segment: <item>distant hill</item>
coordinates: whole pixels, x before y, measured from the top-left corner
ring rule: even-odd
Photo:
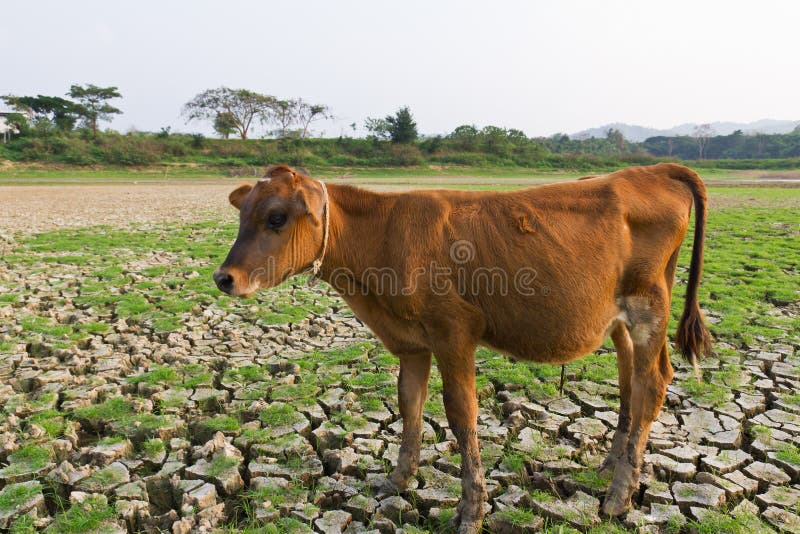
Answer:
[[[697,124],[691,123],[682,124],[669,129],[657,129],[622,123],[610,123],[602,126],[581,131],[570,135],[571,139],[584,139],[594,137],[605,137],[608,130],[613,128],[621,131],[627,141],[640,142],[650,137],[661,136],[691,135]],[[746,134],[760,133],[769,134],[781,134],[790,132],[800,125],[800,121],[763,119],[748,123],[726,122],[715,122],[710,124],[717,135],[728,135],[737,130],[741,130]]]

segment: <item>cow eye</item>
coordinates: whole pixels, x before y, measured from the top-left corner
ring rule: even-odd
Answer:
[[[286,223],[287,217],[286,213],[273,213],[268,216],[268,226],[273,229],[278,229]]]

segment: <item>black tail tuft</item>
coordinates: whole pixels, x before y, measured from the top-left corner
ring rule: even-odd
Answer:
[[[683,313],[679,321],[675,339],[677,347],[686,359],[697,369],[697,359],[710,354],[712,346],[712,336],[704,322],[698,302],[698,289],[702,271],[704,251],[704,243],[707,214],[707,200],[705,187],[699,175],[686,167],[675,165],[670,165],[670,176],[686,184],[691,189],[695,211],[695,228],[692,252],[685,304]]]

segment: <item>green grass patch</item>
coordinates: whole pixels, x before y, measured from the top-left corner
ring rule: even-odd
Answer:
[[[753,534],[771,532],[773,531],[755,515],[748,513],[731,514],[731,513],[719,510],[709,509],[704,515],[702,520],[690,522],[688,526],[699,534],[716,534],[720,533],[733,534]]]
[[[153,458],[157,456],[166,450],[166,444],[162,439],[158,438],[151,438],[143,442],[142,447],[143,452],[149,457]]]
[[[272,484],[268,484],[257,489],[253,489],[247,490],[242,494],[242,498],[246,499],[257,505],[267,501],[271,502],[274,508],[289,502],[293,502],[300,496],[309,492],[298,480],[297,483],[290,485],[286,488]]]
[[[800,448],[791,443],[786,443],[779,447],[775,454],[776,459],[793,465],[800,466]]]
[[[240,463],[239,459],[219,455],[213,459],[207,471],[208,475],[212,477],[216,477],[221,475],[231,469],[238,467]]]
[[[171,385],[181,381],[181,377],[177,371],[171,367],[160,367],[151,370],[139,375],[127,378],[127,382],[133,384],[144,383],[152,385],[161,384]]]
[[[578,471],[573,474],[572,477],[575,481],[596,490],[601,490],[606,488],[610,484],[613,472],[602,476],[596,469],[588,469],[586,470]]]
[[[524,455],[517,451],[511,450],[504,453],[502,457],[499,465],[501,469],[522,475],[526,475],[526,459]]]
[[[782,401],[788,404],[795,406],[800,406],[800,394],[794,394],[790,395],[783,395],[781,398]]]
[[[762,425],[754,425],[748,428],[748,432],[753,438],[761,440],[767,442],[771,439],[772,432],[772,428]]]
[[[696,402],[717,406],[726,402],[730,399],[730,388],[706,381],[698,381],[694,376],[678,383]]]
[[[52,457],[52,451],[47,448],[35,445],[27,445],[8,455],[9,465],[0,470],[0,474],[5,475],[17,475],[34,471],[44,468],[50,461]]]
[[[71,416],[76,419],[88,421],[95,426],[102,422],[126,419],[130,417],[134,412],[132,404],[127,400],[121,397],[114,397],[100,404],[93,405],[73,410]]]
[[[219,415],[203,422],[203,426],[214,432],[220,431],[225,432],[235,432],[241,428],[241,424],[238,419],[229,415]]]
[[[393,383],[394,378],[390,373],[383,371],[372,372],[366,371],[362,371],[354,376],[347,378],[345,382],[350,388],[355,388],[374,389],[378,387]]]
[[[543,490],[533,489],[530,493],[532,499],[536,501],[544,503],[552,502],[557,498],[552,494]]]
[[[509,522],[514,526],[518,527],[532,522],[537,518],[532,511],[510,506],[494,514]]]
[[[259,400],[267,398],[268,394],[272,387],[270,383],[264,382],[255,382],[257,383],[252,383],[239,390],[238,394],[240,399],[247,400]]]
[[[20,293],[2,293],[0,296],[0,304],[9,304],[18,302],[20,297]]]
[[[45,430],[49,437],[56,438],[61,436],[65,428],[65,421],[62,413],[54,409],[47,409],[34,413],[26,419],[27,424],[34,424]]]
[[[426,525],[431,532],[448,532],[452,530],[449,526],[450,522],[457,512],[456,508],[443,508],[435,519],[429,518]]]
[[[368,422],[366,418],[361,415],[344,412],[339,412],[330,416],[330,421],[341,426],[348,431],[362,428],[367,425]]]
[[[168,420],[165,416],[149,413],[145,413],[126,418],[121,421],[123,424],[119,427],[128,433],[135,431],[137,429],[145,431],[151,431],[156,430],[166,425]]]
[[[295,407],[289,404],[276,402],[270,405],[259,413],[259,418],[264,425],[270,427],[288,426],[298,422],[298,419],[302,417],[298,413]]]
[[[266,380],[271,380],[271,375],[264,367],[256,365],[248,365],[228,370],[224,373],[223,381],[233,381],[237,382],[248,383]]]
[[[303,382],[301,383],[280,385],[276,387],[271,391],[270,396],[273,401],[282,401],[286,402],[296,400],[315,398],[321,389],[315,384],[311,382]]]
[[[199,364],[189,364],[184,367],[183,372],[183,381],[179,386],[188,389],[193,389],[202,386],[212,387],[214,378],[213,373],[207,371],[207,368]]]
[[[6,511],[13,510],[32,499],[37,495],[42,493],[42,487],[38,482],[33,484],[10,484],[4,487],[0,492],[0,511]]]
[[[69,509],[62,513],[56,515],[54,522],[47,532],[70,533],[83,533],[100,531],[103,524],[115,518],[116,515],[112,507],[111,507],[98,497],[88,497],[83,503],[72,505]]]
[[[567,372],[571,374],[575,372],[578,380],[588,380],[592,382],[602,382],[608,380],[616,380],[618,375],[618,371],[616,355],[607,353],[605,354],[592,354],[578,360],[567,365]],[[548,366],[555,372],[549,378],[560,377],[560,366]]]
[[[9,534],[34,534],[38,531],[35,526],[33,516],[26,514],[14,520],[9,530]]]
[[[384,403],[382,399],[378,397],[372,396],[364,396],[359,400],[362,410],[366,412],[373,411],[380,411],[386,408]]]
[[[105,486],[116,483],[121,482],[121,474],[113,468],[105,467],[93,473],[81,482],[85,484],[93,484]]]

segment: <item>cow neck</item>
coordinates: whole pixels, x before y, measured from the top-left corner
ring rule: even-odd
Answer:
[[[330,232],[327,252],[322,270],[322,277],[326,282],[331,283],[331,276],[345,272],[360,276],[365,270],[378,264],[378,259],[368,243],[374,243],[380,233],[385,232],[386,220],[384,216],[388,196],[354,187],[337,185],[328,183],[328,191],[330,218]]]

